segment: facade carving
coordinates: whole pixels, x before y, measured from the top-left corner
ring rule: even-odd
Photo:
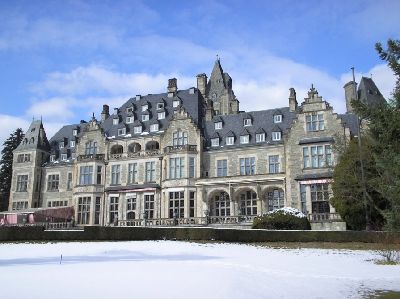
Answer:
[[[255,216],[287,205],[301,210],[322,227],[345,228],[329,201],[331,195],[332,169],[338,158],[332,147],[337,138],[349,139],[357,134],[357,117],[351,113],[337,114],[312,86],[303,102],[298,106],[295,89],[290,88],[287,107],[251,112],[239,112],[239,102],[233,92],[231,76],[223,72],[219,59],[215,63],[209,81],[204,73],[197,76],[197,87],[179,91],[176,78],[169,79],[167,93],[133,97],[110,115],[108,106],[104,104],[100,122],[93,116],[90,121],[63,127],[48,141],[41,121],[34,121],[28,130],[25,139],[14,152],[13,175],[9,211],[46,207],[74,206],[77,225],[158,225],[187,224],[196,225],[208,223],[226,225],[250,222]],[[346,87],[346,105],[350,92]],[[363,78],[359,88],[366,85]],[[372,80],[368,79],[369,89]]]

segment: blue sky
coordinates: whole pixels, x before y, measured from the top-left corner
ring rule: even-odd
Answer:
[[[379,58],[373,46],[378,41],[385,43],[388,38],[399,38],[400,26],[400,1],[260,1],[132,1],[12,1],[0,0],[0,99],[2,103],[0,113],[0,143],[17,127],[27,128],[32,118],[42,118],[49,138],[64,124],[75,123],[82,119],[89,119],[92,113],[99,115],[103,103],[117,107],[134,95],[163,92],[166,88],[168,78],[176,77],[180,89],[195,86],[197,73],[210,73],[217,54],[221,59],[222,67],[233,77],[233,87],[243,110],[256,110],[288,106],[289,87],[295,87],[300,102],[313,82],[322,97],[332,104],[337,112],[344,112],[343,85],[350,80],[350,66],[356,66],[356,79],[371,75],[384,95],[389,98],[395,79],[393,75]]]

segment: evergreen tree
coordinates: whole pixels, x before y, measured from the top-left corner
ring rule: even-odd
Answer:
[[[22,129],[18,128],[14,133],[10,134],[10,136],[3,144],[3,148],[1,152],[2,156],[0,162],[0,191],[2,199],[0,202],[0,211],[7,210],[8,206],[8,202],[10,193],[12,176],[13,151],[19,145],[22,140],[24,136]]]

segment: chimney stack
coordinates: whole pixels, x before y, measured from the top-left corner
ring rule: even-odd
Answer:
[[[177,90],[177,79],[175,78],[171,78],[173,79],[169,79],[168,82],[168,92],[173,92],[174,94]]]
[[[289,109],[291,112],[295,112],[298,106],[298,103],[296,97],[296,92],[294,88],[290,88],[289,91],[290,91],[289,100]]]
[[[103,109],[101,113],[101,121],[103,122],[110,116],[109,111],[109,106],[105,104],[103,105]]]
[[[351,104],[352,99],[353,100],[356,100],[356,95],[357,83],[354,81],[350,81],[344,85],[345,95],[346,105],[346,109],[347,113],[351,113],[353,112],[353,108]]]
[[[204,97],[205,97],[207,81],[207,75],[204,73],[197,75],[197,88],[203,96]]]

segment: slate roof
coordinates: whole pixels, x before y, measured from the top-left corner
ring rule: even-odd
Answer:
[[[386,101],[382,95],[372,79],[366,77],[362,77],[358,89],[358,99],[362,102],[369,105],[374,106],[379,105],[386,102]]]
[[[242,112],[237,114],[225,115],[219,115],[215,117],[222,119],[223,125],[222,129],[215,130],[214,119],[206,122],[204,132],[206,140],[206,150],[220,150],[224,148],[244,147],[254,145],[270,143],[271,144],[283,143],[283,140],[279,141],[272,141],[271,139],[272,133],[278,126],[284,135],[286,133],[296,115],[294,112],[290,112],[288,107],[249,112]],[[219,147],[210,147],[211,141],[209,140],[215,136],[216,131],[222,139]],[[260,132],[263,129],[266,134],[265,142],[256,143],[256,133]],[[250,136],[248,144],[240,144],[240,137],[246,129]],[[277,124],[274,123],[274,114],[276,115],[277,110],[281,112],[282,116],[282,122]],[[225,145],[225,137],[234,135],[235,137],[234,145]],[[242,120],[246,118],[252,118],[252,126],[244,126]]]
[[[42,121],[40,120],[33,120],[29,128],[26,132],[24,138],[21,143],[20,143],[16,149],[16,151],[23,150],[41,149],[46,151],[49,150],[49,143],[46,136],[43,126]]]
[[[343,125],[347,128],[349,128],[352,135],[354,136],[358,136],[358,120],[357,115],[350,113],[346,113],[348,114],[338,114],[338,116],[342,121]]]

